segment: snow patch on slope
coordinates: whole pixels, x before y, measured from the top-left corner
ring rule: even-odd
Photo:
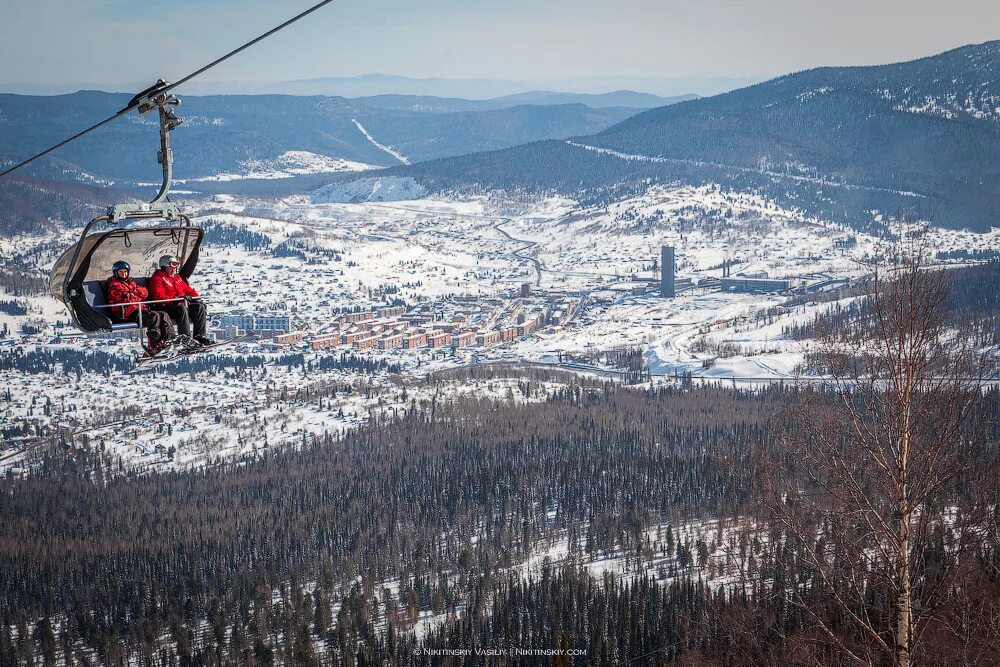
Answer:
[[[183,180],[177,182],[216,182],[252,179],[271,180],[289,178],[300,175],[365,171],[377,168],[372,165],[351,161],[341,158],[334,158],[305,151],[287,151],[278,157],[271,159],[251,159],[240,163],[241,173],[224,173],[207,177]]]
[[[902,94],[895,96],[888,94],[883,98],[900,101],[893,107],[894,110],[908,113],[929,115],[954,121],[964,116],[980,120],[1000,121],[1000,95],[994,95],[984,87],[963,91],[959,90],[941,95],[930,95]]]
[[[368,201],[380,202],[414,200],[424,198],[427,194],[427,190],[412,177],[371,177],[345,183],[335,183],[320,188],[312,193],[311,200],[313,204],[336,203],[352,203]]]
[[[819,95],[823,95],[833,91],[834,89],[828,86],[824,86],[813,90],[806,91],[797,95],[796,97],[799,102],[805,102]]]

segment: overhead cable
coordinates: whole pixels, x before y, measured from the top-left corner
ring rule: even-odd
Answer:
[[[270,30],[247,42],[210,63],[175,82],[169,84],[162,88],[162,92],[167,92],[191,80],[259,42],[267,38],[335,0],[323,0],[306,10]],[[1,178],[70,143],[129,113],[137,108],[141,102],[134,99],[132,103],[118,112],[29,158],[7,169],[0,173]]]

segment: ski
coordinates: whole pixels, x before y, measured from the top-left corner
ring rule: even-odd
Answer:
[[[179,354],[182,356],[191,356],[213,351],[233,344],[250,340],[255,340],[258,336],[247,334],[248,335],[238,336],[228,340],[223,341],[219,341],[213,344],[186,348]]]
[[[240,342],[255,339],[254,335],[243,335],[224,341],[220,341],[211,345],[186,344],[182,342],[170,346],[151,356],[147,354],[140,357],[136,360],[136,367],[130,372],[135,372],[154,365],[158,365],[178,360],[178,359],[216,350]]]

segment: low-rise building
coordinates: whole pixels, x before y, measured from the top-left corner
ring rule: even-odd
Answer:
[[[449,346],[452,342],[452,336],[450,333],[442,332],[437,332],[427,336],[427,345],[432,348],[439,348]]]
[[[404,337],[404,348],[409,349],[414,349],[422,347],[427,344],[427,336],[423,333],[416,333]]]
[[[376,347],[378,343],[378,338],[375,336],[367,336],[369,337],[360,338],[353,341],[353,347],[356,349],[363,350],[372,349]]]
[[[276,335],[273,339],[273,343],[277,345],[290,345],[302,342],[305,336],[304,332],[293,332],[291,333]]]
[[[379,342],[379,349],[392,349],[402,347],[404,342],[404,335],[400,333],[384,336]]]
[[[124,329],[91,335],[96,340],[139,340],[139,329]]]
[[[342,336],[342,342],[346,345],[351,345],[357,341],[365,338],[370,337],[370,333],[367,331],[354,330]]]
[[[325,334],[317,335],[311,339],[310,344],[312,351],[338,346],[341,341],[341,337],[339,333],[329,333]]]
[[[476,338],[478,345],[485,347],[495,345],[501,343],[501,332],[497,331],[485,331],[477,333]]]
[[[240,334],[239,329],[234,326],[229,326],[227,327],[222,327],[212,330],[216,340],[230,340],[239,336]]]
[[[453,338],[455,345],[459,347],[471,346],[476,344],[476,332],[470,331],[456,333]]]

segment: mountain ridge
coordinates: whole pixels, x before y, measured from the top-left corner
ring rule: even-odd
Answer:
[[[640,112],[598,133],[573,138],[575,152],[550,141],[472,156],[459,156],[392,172],[416,177],[433,188],[461,186],[554,189],[568,194],[610,191],[647,178],[696,184],[715,182],[728,187],[754,190],[815,216],[862,227],[897,214],[916,215],[946,226],[989,229],[1000,215],[1000,97],[1000,41],[992,41],[897,64],[850,67],[823,67],[794,73],[734,91]]]
[[[289,151],[310,152],[319,156],[379,167],[401,163],[386,146],[414,161],[506,147],[535,140],[598,131],[638,111],[623,107],[595,108],[580,104],[534,104],[495,103],[498,108],[466,109],[443,113],[376,107],[342,97],[265,95],[257,96],[186,96],[179,114],[185,121],[172,135],[176,157],[175,175],[180,180],[238,172],[248,164],[277,159]],[[82,91],[61,96],[23,96],[0,93],[0,160],[10,164],[55,143],[123,108],[131,96],[97,91]],[[28,174],[54,179],[80,178],[126,182],[158,180],[159,169],[155,162],[158,139],[153,118],[130,115],[70,145],[30,169]]]

